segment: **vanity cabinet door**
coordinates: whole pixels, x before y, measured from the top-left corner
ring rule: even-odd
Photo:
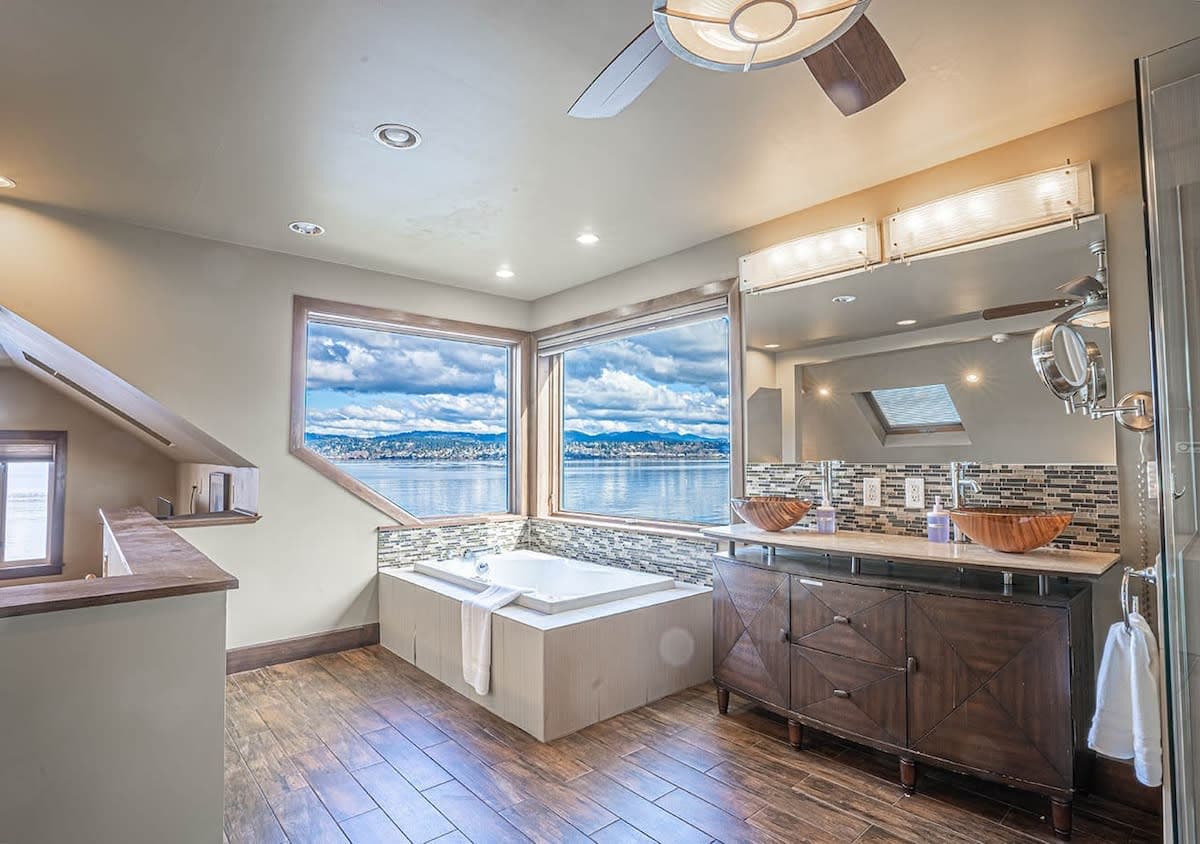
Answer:
[[[788,642],[788,578],[785,574],[721,560],[714,563],[713,605],[714,609],[714,674],[719,684],[783,708],[788,707],[790,684]]]
[[[910,594],[907,599],[908,647],[909,746],[924,753],[981,770],[1048,786],[1070,787],[1073,765],[1069,622],[1067,609],[945,596]]]

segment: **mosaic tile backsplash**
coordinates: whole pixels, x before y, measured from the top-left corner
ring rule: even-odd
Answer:
[[[1120,548],[1117,466],[1108,464],[983,464],[970,467],[965,476],[979,482],[980,493],[968,496],[963,503],[979,506],[1031,506],[1073,510],[1076,516],[1052,547],[1118,552]],[[837,510],[840,528],[867,532],[920,536],[925,534],[925,513],[938,495],[947,506],[951,498],[947,465],[943,464],[843,464],[835,475],[833,503]],[[747,464],[746,494],[799,495],[818,499],[821,469],[817,463],[794,464]],[[924,478],[927,507],[920,510],[904,509],[904,481],[911,476]],[[863,478],[880,477],[883,507],[864,507],[862,503]],[[802,527],[813,521],[811,515],[801,522]]]
[[[715,542],[667,537],[624,529],[574,524],[554,520],[528,519],[460,526],[382,529],[378,533],[378,562],[380,566],[406,565],[424,559],[458,556],[470,548],[505,550],[524,548],[595,563],[671,576],[676,580],[711,586],[712,576],[710,558],[716,548]]]

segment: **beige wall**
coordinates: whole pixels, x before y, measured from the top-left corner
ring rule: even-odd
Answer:
[[[101,573],[101,529],[97,512],[100,507],[144,506],[153,511],[156,496],[172,496],[175,484],[175,463],[76,400],[12,366],[0,366],[0,430],[67,430],[67,491],[63,579],[81,578],[88,573]],[[5,581],[9,586],[22,581]]]
[[[403,278],[64,213],[51,208],[0,202],[0,302],[143,390],[261,468],[260,506],[264,518],[254,526],[189,528],[186,538],[241,581],[229,599],[229,648],[377,621],[375,526],[389,522],[383,515],[329,482],[288,453],[292,297],[294,293],[512,327],[526,328],[528,304]]]
[[[973,187],[1058,165],[1068,159],[1093,161],[1098,210],[1107,215],[1112,312],[1112,339],[1115,362],[1110,382],[1116,395],[1150,387],[1147,287],[1136,108],[1132,102],[1095,114],[684,250],[535,302],[531,321],[536,328],[628,303],[737,275],[737,257],[772,244],[865,218],[880,219],[896,210]],[[1138,550],[1135,491],[1139,436],[1122,430],[1118,435],[1118,461],[1120,465],[1123,548],[1129,561],[1136,563]],[[1097,595],[1097,620],[1115,618],[1119,613],[1115,586],[1108,581]],[[1157,518],[1151,509],[1151,547],[1155,547]]]
[[[0,619],[0,720],[5,726],[0,748],[0,840],[7,842],[88,842],[92,844],[214,844],[222,840],[223,778],[225,591]]]

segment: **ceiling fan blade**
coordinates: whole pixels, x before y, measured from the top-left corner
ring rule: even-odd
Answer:
[[[568,115],[579,118],[605,118],[615,116],[631,103],[657,78],[670,62],[672,54],[656,33],[652,22],[616,56],[579,97],[568,111]]]
[[[845,116],[850,116],[882,100],[904,83],[905,76],[890,48],[869,20],[864,15],[834,42],[804,59],[820,86]]]
[[[1069,307],[1078,304],[1078,300],[1072,299],[1056,299],[1031,302],[991,308],[983,310],[981,315],[984,320],[991,320],[1024,315],[1049,310],[1056,310]]]

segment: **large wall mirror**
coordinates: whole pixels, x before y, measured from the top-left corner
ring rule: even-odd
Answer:
[[[903,263],[899,262],[825,281],[787,286],[745,296],[747,460],[752,463],[796,463],[830,459],[859,463],[942,463],[957,459],[991,463],[1066,464],[1115,464],[1114,422],[1069,414],[1049,392],[1031,363],[1032,334],[1080,301],[1058,286],[1097,271],[1097,248],[1106,238],[1103,215],[1053,229]],[[1112,358],[1106,319],[1101,326],[1076,326],[1086,339],[1095,343],[1110,369]]]

